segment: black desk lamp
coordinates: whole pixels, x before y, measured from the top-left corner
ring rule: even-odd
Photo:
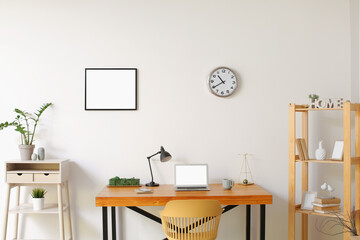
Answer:
[[[151,158],[156,155],[159,154],[160,154],[160,160],[161,162],[165,162],[169,161],[172,157],[170,153],[168,153],[161,145],[160,151],[148,157],[147,157],[149,165],[151,176],[151,182],[147,183],[146,186],[150,186],[154,187],[159,186],[159,184],[154,182],[153,179],[153,175],[151,166],[150,159]]]

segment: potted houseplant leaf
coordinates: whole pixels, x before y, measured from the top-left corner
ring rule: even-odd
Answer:
[[[17,113],[14,121],[10,122],[6,122],[0,123],[0,130],[9,127],[14,127],[16,132],[19,132],[21,136],[21,143],[19,147],[21,158],[21,160],[30,160],[35,147],[33,144],[35,134],[38,123],[41,116],[46,109],[52,105],[52,103],[45,103],[35,112],[32,114],[28,112],[15,108],[15,113]]]
[[[47,192],[46,191],[44,188],[40,188],[41,187],[37,188],[33,188],[31,194],[31,195],[33,199],[33,208],[36,212],[37,211],[44,209],[44,197]]]

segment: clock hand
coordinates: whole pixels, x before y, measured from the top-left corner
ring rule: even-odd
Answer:
[[[224,84],[226,82],[220,82],[220,83],[214,86],[211,87],[214,88],[215,88],[221,84]]]
[[[221,78],[219,75],[217,75],[219,79],[220,79],[222,83],[225,83]]]

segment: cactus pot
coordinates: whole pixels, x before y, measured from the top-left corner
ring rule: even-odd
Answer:
[[[35,146],[36,145],[19,145],[20,154],[21,160],[31,160],[31,156],[33,153]]]

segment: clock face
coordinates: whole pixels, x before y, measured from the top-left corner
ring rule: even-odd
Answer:
[[[210,91],[214,94],[218,96],[223,97],[230,96],[235,90],[237,86],[237,80],[236,76],[234,72],[228,68],[224,67],[220,67],[220,68],[215,69],[211,74],[209,78],[209,83]]]

